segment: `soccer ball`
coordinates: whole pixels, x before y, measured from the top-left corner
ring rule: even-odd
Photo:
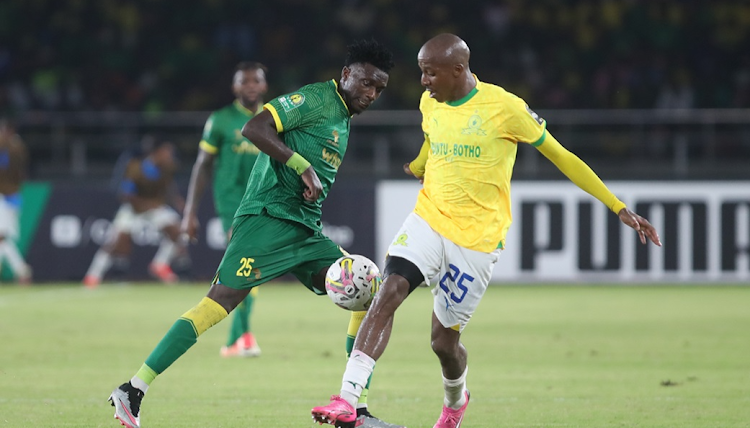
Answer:
[[[325,280],[325,288],[329,298],[338,306],[349,311],[364,311],[368,309],[375,294],[378,290],[382,280],[380,272],[376,264],[363,255],[347,255],[340,258],[329,267]]]

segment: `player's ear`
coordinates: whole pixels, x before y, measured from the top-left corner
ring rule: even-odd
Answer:
[[[463,64],[455,64],[453,69],[453,73],[454,77],[458,77],[461,76],[464,70],[464,68]]]
[[[341,76],[341,80],[343,81],[347,79],[349,77],[351,70],[348,66],[344,66],[342,69]]]

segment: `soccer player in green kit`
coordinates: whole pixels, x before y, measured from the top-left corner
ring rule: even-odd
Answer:
[[[293,275],[316,295],[325,295],[324,279],[328,267],[343,254],[341,248],[321,233],[321,205],[330,190],[348,145],[351,116],[365,111],[381,94],[388,84],[388,74],[393,65],[391,53],[376,41],[358,41],[349,46],[340,81],[331,80],[304,86],[297,91],[277,98],[266,104],[263,111],[245,125],[241,133],[261,150],[247,185],[247,189],[234,219],[231,238],[206,297],[176,321],[133,378],[113,391],[110,398],[115,409],[115,417],[128,428],[140,428],[140,409],[142,399],[153,380],[173,363],[197,341],[198,336],[223,319],[245,298],[251,289],[288,273]],[[378,428],[398,427],[372,417],[364,406],[351,426]],[[354,313],[348,331],[353,337],[365,313]]]
[[[208,180],[213,171],[213,192],[215,209],[221,221],[224,232],[230,238],[233,218],[245,192],[248,178],[260,151],[255,145],[242,136],[241,131],[244,124],[262,110],[263,98],[268,88],[266,80],[267,69],[262,63],[245,61],[238,64],[233,79],[232,90],[236,98],[233,103],[212,113],[205,124],[198,155],[192,170],[180,232],[192,242],[196,242],[199,223],[197,217],[198,208]],[[226,345],[221,348],[220,355],[227,357],[255,357],[260,355],[261,351],[250,328],[250,319],[257,288],[253,290],[234,311]]]

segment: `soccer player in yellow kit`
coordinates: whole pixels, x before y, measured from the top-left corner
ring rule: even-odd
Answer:
[[[384,271],[384,282],[361,326],[344,373],[340,395],[333,396],[330,404],[312,409],[313,417],[317,422],[338,425],[351,419],[358,397],[375,365],[388,343],[396,310],[412,291],[422,283],[435,280],[431,340],[432,348],[441,363],[445,396],[442,413],[433,428],[459,428],[469,401],[469,392],[466,387],[467,367],[467,352],[459,338],[487,288],[493,268],[505,244],[505,235],[511,224],[510,180],[519,142],[532,145],[551,161],[574,183],[609,207],[623,223],[637,231],[643,244],[649,241],[661,246],[657,232],[647,220],[628,209],[583,161],[563,147],[546,129],[546,122],[527,107],[524,101],[500,87],[480,81],[469,69],[469,48],[463,40],[453,34],[441,34],[426,42],[418,53],[418,63],[422,73],[421,83],[426,89],[420,103],[425,141],[419,156],[404,168],[406,172],[423,180],[424,186],[419,193],[415,209],[407,218],[389,248]]]

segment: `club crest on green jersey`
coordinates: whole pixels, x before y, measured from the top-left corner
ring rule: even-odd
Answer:
[[[304,94],[299,93],[295,93],[290,95],[280,97],[279,102],[283,108],[286,113],[300,106],[304,103],[305,99]]]
[[[337,130],[333,130],[332,132],[333,140],[328,139],[327,142],[332,145],[336,147],[340,146],[339,145],[339,133]]]

